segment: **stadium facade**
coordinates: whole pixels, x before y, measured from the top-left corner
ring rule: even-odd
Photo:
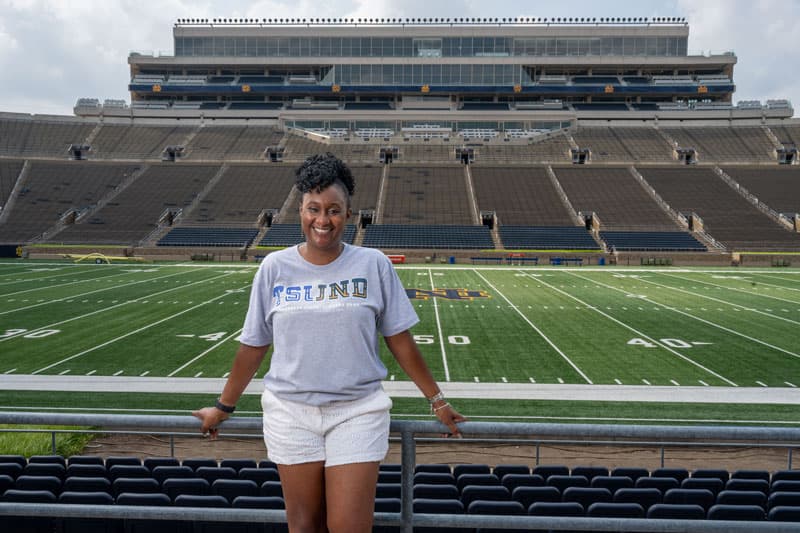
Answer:
[[[789,118],[793,113],[787,101],[732,103],[736,57],[732,52],[695,55],[688,52],[689,25],[681,18],[576,19],[453,19],[181,19],[173,26],[174,55],[134,53],[129,54],[131,103],[80,99],[74,111],[81,116],[274,119],[287,126],[334,130],[372,128],[397,130],[422,124],[453,130],[468,129],[532,130],[557,128],[580,119],[652,120],[677,118],[734,119]]]

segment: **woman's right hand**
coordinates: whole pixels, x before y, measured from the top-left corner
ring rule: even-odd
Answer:
[[[206,407],[192,412],[192,415],[199,419],[201,422],[201,433],[212,440],[216,439],[219,433],[218,425],[228,418],[230,415],[215,407]]]

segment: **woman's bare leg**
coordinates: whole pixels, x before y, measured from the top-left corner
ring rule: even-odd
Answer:
[[[368,462],[334,466],[325,468],[325,492],[327,515],[327,523],[330,533],[370,533],[372,529],[374,510],[374,502],[379,466],[379,462]]]
[[[326,494],[324,461],[291,465],[278,465],[278,469],[286,506],[287,520],[290,533],[327,533],[325,498]]]

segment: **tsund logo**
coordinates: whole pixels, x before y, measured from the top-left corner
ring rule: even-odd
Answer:
[[[472,301],[476,299],[480,299],[491,298],[490,294],[485,291],[479,290],[472,290],[461,288],[448,288],[429,290],[411,288],[413,289],[405,289],[410,300],[428,300],[432,297],[442,298],[449,300],[465,300]]]

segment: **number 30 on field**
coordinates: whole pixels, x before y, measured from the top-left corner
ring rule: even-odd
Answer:
[[[447,337],[448,343],[454,345],[467,345],[471,343],[469,337],[460,335],[453,335]],[[423,335],[414,335],[414,339],[417,344],[434,344],[435,340],[433,335],[421,334]]]

